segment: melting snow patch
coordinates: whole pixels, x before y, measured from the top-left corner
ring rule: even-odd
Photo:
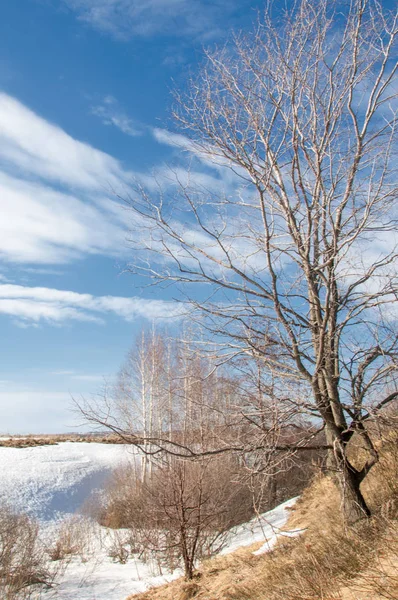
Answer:
[[[258,550],[253,552],[253,555],[261,555],[266,553],[270,551],[274,546],[277,540],[281,537],[297,537],[306,530],[304,529],[296,529],[298,530],[282,531],[278,532],[280,533],[275,533],[275,535],[264,543]]]
[[[264,553],[271,549],[280,535],[290,535],[286,532],[280,531],[285,525],[290,513],[289,509],[294,506],[298,498],[296,497],[263,514],[256,517],[247,523],[234,528],[229,532],[227,544],[220,553],[223,554],[228,554],[242,547],[251,545],[256,542],[265,541],[262,547],[253,554],[259,554]]]

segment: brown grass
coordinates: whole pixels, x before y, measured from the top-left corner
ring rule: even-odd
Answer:
[[[0,439],[0,447],[19,448],[23,448],[39,446],[50,445],[55,445],[57,442],[51,438],[21,437],[12,437],[8,439]]]
[[[12,436],[2,439],[0,436],[0,447],[23,448],[41,446],[55,445],[62,442],[77,442],[92,443],[115,444],[124,444],[125,442],[119,436],[108,434],[101,435],[85,434],[42,434],[40,435]]]
[[[56,575],[56,570],[48,567],[44,550],[39,541],[38,532],[38,524],[26,515],[16,513],[9,507],[1,504],[0,509],[0,599],[5,600],[28,600],[34,597],[38,598],[41,588],[51,586]]]
[[[81,557],[82,562],[86,562],[91,551],[92,533],[92,527],[89,520],[79,515],[74,515],[64,519],[60,524],[55,538],[47,549],[47,553],[52,561],[60,561],[77,555]]]

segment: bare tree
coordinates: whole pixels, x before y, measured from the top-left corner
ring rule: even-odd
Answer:
[[[221,369],[217,369],[215,363],[197,352],[192,335],[188,328],[175,329],[174,333],[179,339],[174,339],[153,327],[151,331],[143,330],[130,350],[113,386],[108,386],[95,402],[81,402],[79,408],[91,422],[109,429],[126,440],[140,446],[143,456],[143,478],[150,467],[150,456],[157,456],[160,450],[167,446],[169,453],[180,457],[191,458],[201,455],[212,448],[227,443],[227,438],[239,436],[238,427],[240,420],[236,416],[240,401],[239,381]]]
[[[129,199],[142,227],[147,226],[145,246],[151,253],[146,266],[137,265],[156,281],[185,283],[188,294],[194,284],[206,284],[199,296],[191,296],[191,304],[202,313],[207,330],[220,336],[225,359],[245,355],[261,361],[261,368],[277,385],[279,402],[308,416],[326,432],[330,468],[339,480],[347,519],[351,522],[370,512],[359,486],[378,456],[365,427],[368,418],[397,396],[397,357],[396,304],[398,287],[396,267],[397,245],[397,66],[395,62],[398,25],[397,16],[387,11],[378,0],[353,0],[349,3],[299,0],[280,15],[269,6],[253,35],[236,37],[224,50],[206,53],[206,62],[198,78],[191,81],[188,96],[180,96],[176,117],[190,141],[185,144],[203,164],[217,171],[218,182],[230,172],[234,185],[225,191],[176,172],[177,186],[155,193],[144,190]],[[347,447],[354,433],[360,434],[369,451],[369,460],[360,466],[348,457]]]
[[[313,474],[312,461],[324,458],[325,442],[318,434],[319,426],[301,417],[290,403],[282,402],[276,385],[262,368],[262,361],[245,358],[232,365],[217,366],[215,358],[198,352],[196,337],[188,326],[174,330],[175,340],[152,327],[151,331],[143,330],[130,350],[113,386],[93,401],[82,402],[79,407],[88,421],[98,427],[110,430],[125,442],[138,447],[140,460],[136,470],[144,485],[151,480],[152,470],[167,462],[165,454],[176,458],[198,460],[229,454],[239,465],[239,485],[252,489],[252,495],[248,502],[248,510],[262,511],[274,507],[277,503],[300,493]]]
[[[156,558],[160,566],[166,566],[170,571],[182,566],[187,579],[192,579],[197,562],[219,551],[225,542],[227,529],[250,518],[253,514],[250,498],[251,494],[249,488],[238,481],[232,482],[241,467],[235,457],[229,455],[213,458],[203,458],[195,461],[164,455],[162,460],[156,462],[145,481],[133,469],[125,467],[114,475],[103,498],[105,504],[100,513],[100,521],[108,526],[129,528],[131,532],[131,544],[135,552],[144,557]]]
[[[170,405],[170,398],[173,394],[173,382],[166,370],[171,368],[170,361],[171,354],[167,344],[170,343],[165,336],[156,331],[153,324],[150,330],[142,329],[139,337],[129,352],[123,365],[118,374],[116,383],[112,394],[115,399],[111,412],[118,426],[126,432],[139,432],[143,442],[144,450],[141,455],[142,463],[142,476],[144,480],[153,465],[149,459],[148,442],[161,432],[166,435],[171,426],[172,416]]]

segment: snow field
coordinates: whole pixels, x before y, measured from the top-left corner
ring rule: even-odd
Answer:
[[[129,595],[169,581],[181,575],[180,570],[173,573],[160,573],[158,565],[153,562],[145,562],[136,557],[126,556],[125,565],[118,561],[118,548],[127,532],[109,530],[80,517],[73,516],[95,490],[101,488],[112,471],[117,467],[137,460],[137,452],[129,446],[95,443],[63,442],[58,445],[26,448],[0,448],[0,503],[5,502],[15,509],[29,514],[37,519],[41,526],[41,537],[46,546],[53,546],[62,531],[67,534],[75,527],[74,539],[82,537],[81,548],[77,554],[51,564],[59,571],[56,587],[36,595],[39,600],[123,600]],[[298,535],[301,531],[281,532],[289,515],[289,509],[297,500],[293,499],[243,525],[233,528],[227,537],[226,545],[220,554],[225,554],[260,541],[265,543],[253,554],[261,554],[271,549],[280,535]]]
[[[0,447],[0,502],[6,503],[16,509],[27,513],[42,522],[51,522],[61,517],[75,513],[89,497],[92,491],[101,487],[114,468],[128,462],[136,459],[136,452],[129,446],[113,444],[63,442],[57,445],[22,448],[12,448]]]

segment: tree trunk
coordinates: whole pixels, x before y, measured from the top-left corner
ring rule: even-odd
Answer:
[[[267,487],[268,499],[267,497],[269,509],[273,509],[277,504],[277,489],[276,472],[276,468],[272,466],[272,469],[268,479],[268,483]]]
[[[347,460],[340,467],[336,474],[336,478],[338,483],[341,495],[344,517],[348,525],[351,525],[359,520],[370,516],[371,512],[364,498],[360,489],[360,484],[362,479],[359,472],[352,468],[352,467]]]
[[[360,485],[363,479],[362,473],[353,466],[348,459],[347,454],[347,443],[343,438],[343,433],[339,431],[337,427],[330,426],[325,429],[329,445],[333,445],[333,450],[329,450],[328,463],[329,468],[334,478],[338,485],[340,491],[342,507],[345,520],[348,525],[353,524],[359,520],[370,516],[371,512],[361,492]]]

